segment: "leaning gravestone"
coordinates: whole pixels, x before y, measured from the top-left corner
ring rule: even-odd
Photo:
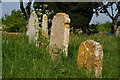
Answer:
[[[120,26],[118,26],[118,28],[116,30],[116,36],[120,36]]]
[[[48,18],[46,14],[44,14],[42,20],[42,35],[46,37],[48,37]]]
[[[92,40],[86,40],[85,42],[81,43],[79,47],[77,59],[77,63],[79,67],[83,67],[84,68],[88,70],[86,71],[94,72],[96,77],[102,77],[102,66],[103,54],[102,45],[101,47],[100,43],[97,42]]]
[[[35,12],[32,12],[30,16],[29,21],[27,28],[29,30],[27,32],[29,40],[29,43],[35,42],[36,46],[38,46],[38,41],[37,43],[39,31],[40,27],[39,29],[39,21],[37,16]]]
[[[69,37],[70,27],[69,22],[70,24],[70,19],[68,15],[64,13],[58,13],[53,17],[51,31],[50,39],[50,43],[49,48],[50,52],[53,56],[58,54],[59,52],[57,51],[62,50],[62,52],[64,52],[67,57],[68,55],[68,51]]]

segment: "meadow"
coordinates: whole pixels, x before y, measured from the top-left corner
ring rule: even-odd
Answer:
[[[84,70],[85,69],[79,69],[76,63],[77,63],[77,57],[79,45],[84,41],[90,39],[97,41],[102,45],[104,54],[103,59],[103,77],[101,78],[118,78],[118,73],[119,69],[118,66],[119,60],[118,62],[119,57],[118,55],[120,47],[118,47],[118,42],[120,39],[120,37],[103,35],[96,34],[88,35],[77,35],[71,34],[70,37],[69,50],[68,57],[66,57],[62,56],[61,60],[52,61],[50,57],[50,55],[48,51],[46,51],[46,48],[49,44],[49,40],[42,38],[39,41],[44,43],[44,45],[39,47],[35,47],[33,44],[29,44],[27,40],[27,36],[24,34],[15,35],[9,34],[3,34],[2,37],[2,57],[3,61],[2,66],[2,74],[3,78],[95,78],[95,76],[91,74],[86,73]]]

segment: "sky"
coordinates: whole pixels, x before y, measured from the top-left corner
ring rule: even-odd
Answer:
[[[2,4],[0,2],[0,20],[2,16]]]
[[[9,14],[10,15],[12,10],[16,9],[16,10],[19,10],[20,8],[19,2],[2,2],[2,4],[0,3],[0,18],[2,16],[3,17],[5,14]],[[101,14],[97,18],[95,14],[93,16],[91,21],[90,24],[95,24],[95,23],[104,23],[108,21],[111,21],[111,19],[107,16],[105,14]],[[2,15],[1,15],[1,12],[2,12]],[[6,0],[7,1],[7,0]],[[1,7],[2,7],[2,8]],[[2,9],[2,10],[1,10]]]

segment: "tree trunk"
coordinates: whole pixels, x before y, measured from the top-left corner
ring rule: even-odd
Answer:
[[[114,19],[112,23],[112,28],[111,26],[112,32],[114,35],[116,33],[117,25],[117,19]]]
[[[20,8],[22,12],[23,13],[26,20],[27,20],[27,14],[25,9],[23,5],[23,0],[20,0]]]
[[[32,0],[31,0],[27,3],[28,5],[26,7],[27,15],[27,17],[29,20],[31,8]]]
[[[32,0],[31,0],[26,4],[28,4],[25,9],[23,5],[23,0],[20,0],[20,8],[25,17],[26,20],[28,20],[30,16],[30,12],[31,8]]]

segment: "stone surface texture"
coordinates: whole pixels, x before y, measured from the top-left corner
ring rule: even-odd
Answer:
[[[48,37],[48,16],[45,14],[44,13],[42,20],[42,34],[43,36]]]
[[[53,55],[58,53],[58,49],[62,50],[65,54],[67,57],[68,55],[68,49],[69,39],[70,27],[69,22],[70,24],[70,19],[68,15],[64,13],[58,13],[53,17],[51,30],[50,39],[50,43],[49,47],[51,52]]]
[[[120,36],[120,26],[118,26],[118,28],[116,30],[116,36]]]
[[[92,72],[90,71],[94,72],[95,76],[97,77],[101,77],[102,75],[102,66],[103,58],[103,54],[102,45],[101,47],[100,43],[97,42],[92,40],[86,40],[86,41],[81,43],[79,47],[77,59],[77,64],[79,67],[83,67],[84,68],[88,70],[86,71],[89,71]]]
[[[37,16],[35,12],[32,12],[30,16],[28,25],[27,26],[28,31],[27,31],[29,42],[30,43],[35,42],[36,44],[37,47],[38,45],[37,40],[39,36],[38,37],[39,33],[39,29],[40,29],[39,25],[39,21]]]

